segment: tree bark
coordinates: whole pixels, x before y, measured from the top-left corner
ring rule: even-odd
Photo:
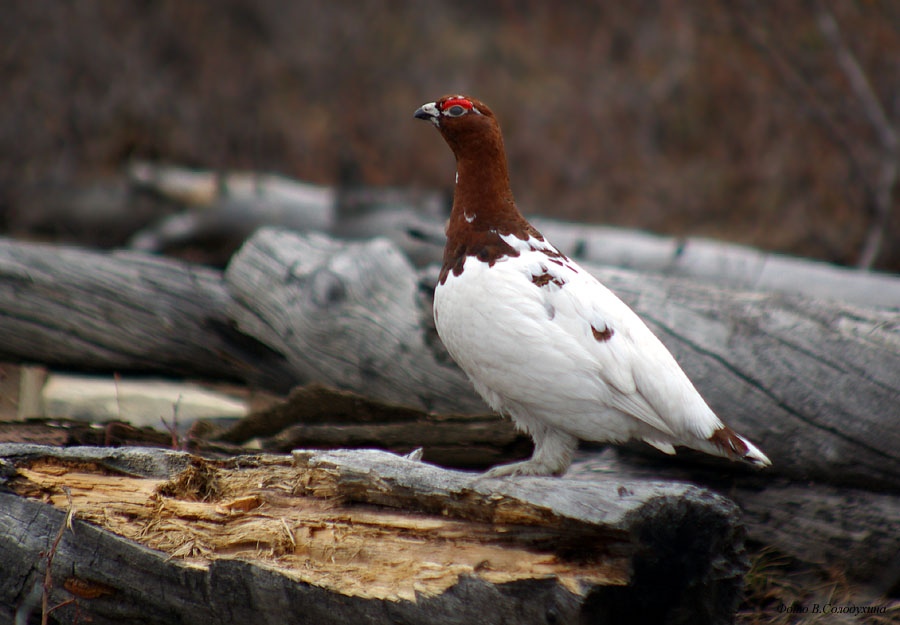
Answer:
[[[10,492],[0,493],[0,553],[6,573],[0,580],[0,613],[8,619],[18,610],[30,612],[27,598],[41,595],[48,553],[50,558],[49,606],[76,599],[53,613],[60,622],[112,623],[139,620],[146,623],[284,622],[288,615],[305,623],[507,623],[731,623],[746,568],[738,510],[729,500],[688,484],[610,479],[589,483],[555,479],[483,480],[377,451],[295,452],[294,457],[248,456],[219,464],[176,452],[0,445],[0,478]],[[76,511],[71,530],[64,528],[69,505]]]

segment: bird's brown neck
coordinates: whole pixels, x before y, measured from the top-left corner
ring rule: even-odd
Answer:
[[[445,282],[451,270],[456,275],[460,274],[467,257],[472,256],[491,265],[503,256],[514,256],[519,254],[499,236],[511,234],[523,239],[536,232],[518,212],[510,186],[505,154],[499,130],[492,128],[490,132],[482,132],[478,136],[465,138],[445,137],[453,150],[457,161],[457,177],[453,206],[447,228],[447,242],[444,253],[441,282]]]
[[[505,153],[499,129],[492,127],[487,131],[478,133],[461,141],[456,137],[448,138],[448,142],[453,149],[457,163],[457,176],[451,222],[461,221],[471,229],[485,230],[503,227],[508,222],[519,222],[523,220],[516,207],[510,184]]]

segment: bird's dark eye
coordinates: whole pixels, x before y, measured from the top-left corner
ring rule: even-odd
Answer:
[[[454,105],[450,107],[444,112],[448,115],[452,117],[458,117],[464,114],[466,110],[463,106],[459,105]]]

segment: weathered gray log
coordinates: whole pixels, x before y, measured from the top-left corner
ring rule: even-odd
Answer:
[[[356,191],[349,200],[366,208],[363,214],[349,214],[340,208],[343,193],[330,188],[258,173],[223,173],[136,162],[128,171],[131,181],[166,197],[201,209],[172,217],[135,238],[137,248],[160,250],[177,239],[202,237],[210,228],[230,230],[232,235],[244,236],[264,225],[293,228],[299,231],[318,230],[338,237],[367,238],[382,236],[394,241],[419,267],[441,260],[443,241],[440,215],[433,208],[440,203],[427,194],[376,189]],[[772,291],[831,298],[866,306],[900,307],[900,278],[887,274],[863,271],[699,237],[670,237],[621,228],[567,222],[537,216],[531,220],[560,250],[578,260],[718,283],[733,288]]]
[[[376,209],[363,214],[342,216],[329,233],[339,239],[360,240],[383,237],[395,244],[409,259],[415,267],[422,268],[434,263],[441,263],[446,236],[444,232],[443,220],[428,216],[413,208],[402,207]]]
[[[238,333],[226,313],[231,300],[218,271],[134,252],[98,253],[74,248],[0,240],[0,359],[27,361],[83,370],[162,372],[181,375],[245,381],[286,392],[294,383],[284,372],[282,358],[249,336]]]
[[[879,594],[895,593],[900,586],[900,495],[893,493],[876,493],[860,489],[840,488],[824,484],[764,479],[760,476],[725,474],[716,467],[684,466],[620,450],[606,449],[601,452],[583,451],[578,453],[566,478],[592,481],[601,476],[615,475],[618,479],[661,479],[693,482],[727,495],[739,504],[743,512],[748,539],[762,546],[771,547],[800,561],[824,568],[835,567],[857,581],[864,582]]]
[[[761,490],[734,488],[729,494],[741,505],[750,538],[760,544],[774,546],[798,560],[824,567],[837,566],[851,577],[865,582],[877,594],[895,596],[900,588],[900,498],[895,494],[874,493],[858,489],[838,488],[827,485],[779,481]]]
[[[739,510],[729,500],[692,485],[651,481],[599,480],[593,483],[547,478],[482,480],[378,451],[297,452],[292,463],[283,457],[242,457],[224,464],[200,461],[178,452],[0,445],[0,483],[16,494],[0,491],[0,556],[6,573],[0,577],[0,616],[9,621],[18,610],[39,604],[47,558],[56,535],[63,531],[52,558],[49,606],[78,599],[52,613],[61,622],[169,622],[340,623],[519,624],[542,623],[731,623],[746,569]],[[434,545],[436,559],[408,562],[415,575],[445,576],[456,570],[441,590],[403,591],[411,582],[374,562],[378,539],[389,540],[392,528],[398,529],[399,545]],[[234,499],[196,500],[189,497],[199,482],[254,489],[254,494]],[[153,492],[158,502],[99,505],[105,490],[127,489]],[[156,550],[140,544],[179,525],[196,528],[188,548],[162,542]],[[277,529],[295,557],[271,561],[275,538],[253,534],[252,523]],[[352,542],[356,532],[372,538],[347,559],[340,545]],[[296,524],[303,506],[322,511],[308,526]],[[63,529],[69,495],[77,508],[72,530]],[[236,544],[262,536],[263,543],[234,557]],[[486,560],[465,564],[466,550],[489,554]],[[533,558],[537,568],[523,575],[520,558]],[[316,576],[321,569],[337,570],[349,566],[345,575]],[[142,477],[171,480],[159,486],[143,486]],[[335,546],[320,553],[313,546],[323,538]],[[163,516],[142,527],[147,510]],[[353,561],[372,562],[362,577]],[[265,485],[243,473],[265,472]],[[505,570],[516,571],[517,581],[504,580]],[[365,533],[383,527],[384,536]]]
[[[481,412],[485,408],[461,372],[451,362],[433,330],[430,302],[436,271],[415,272],[397,248],[385,240],[343,244],[319,235],[308,237],[263,229],[233,258],[222,287],[216,273],[133,255],[102,255],[6,242],[0,249],[0,335],[8,338],[0,347],[0,357],[114,370],[142,366],[212,376],[267,378],[274,391],[296,383],[318,381],[387,402],[444,412]],[[774,462],[776,473],[868,488],[899,490],[900,466],[900,313],[788,296],[710,288],[681,280],[606,268],[586,266],[635,309],[668,346],[709,403],[729,424],[759,444]],[[268,346],[259,353],[239,349],[243,344],[197,333],[234,322],[241,329],[230,337]],[[260,353],[281,366],[260,366]],[[173,302],[204,298],[209,301],[174,306]],[[179,356],[183,350],[195,350],[194,357]],[[282,385],[271,384],[277,374]],[[116,314],[108,324],[107,311]]]
[[[699,237],[675,237],[659,235],[637,230],[567,222],[544,218],[533,218],[534,225],[564,253],[582,261],[689,279],[733,289],[768,291],[838,300],[860,306],[900,308],[900,277],[890,274],[866,271],[762,250],[746,246]]]
[[[226,270],[225,280],[234,302],[228,312],[241,331],[255,337],[285,356],[295,379],[302,383],[317,381],[340,388],[352,389],[374,399],[443,412],[483,412],[483,402],[476,396],[467,378],[451,361],[434,333],[430,307],[423,304],[416,272],[402,253],[384,238],[349,245],[315,233],[305,237],[284,231],[263,229],[241,248]]]
[[[142,227],[153,212],[147,206],[147,192],[165,201],[162,218],[132,235],[130,245],[141,251],[161,251],[198,241],[226,239],[236,245],[261,226],[288,228],[299,232],[320,231],[339,238],[364,239],[382,236],[394,242],[419,268],[442,258],[445,203],[437,193],[418,190],[371,188],[334,188],[258,172],[219,172],[136,161],[127,170],[127,183],[119,178],[86,186],[40,193],[32,200],[41,207],[30,226],[51,232],[61,222],[70,230],[95,233],[102,224],[115,222],[117,234],[110,240],[107,227],[100,242],[121,241],[125,226]],[[864,306],[900,307],[900,276],[859,270],[699,237],[673,237],[615,227],[565,222],[544,217],[532,217],[532,222],[563,252],[581,262],[597,263],[714,283],[733,288],[780,292],[835,299]],[[140,221],[134,222],[135,207],[142,207]],[[182,206],[185,211],[172,215],[172,205]]]
[[[871,489],[900,490],[900,334],[900,312],[860,308],[835,302],[782,295],[711,288],[686,281],[592,267],[593,273],[637,311],[671,351],[712,408],[726,421],[761,447],[776,466],[775,472],[801,479],[808,478]]]
[[[296,181],[279,175],[248,172],[222,172],[190,169],[138,161],[131,164],[128,171],[129,181],[139,188],[146,189],[195,210],[166,217],[151,228],[140,231],[132,237],[131,247],[143,251],[161,251],[172,245],[215,235],[227,235],[239,240],[247,237],[260,226],[271,224],[300,231],[313,230],[328,231],[334,225],[336,193],[333,188]]]
[[[381,235],[394,242],[418,268],[439,261],[444,239],[441,214],[443,206],[440,195],[434,192],[385,188],[337,188],[301,182],[280,176],[255,172],[219,172],[188,169],[145,162],[135,162],[129,167],[128,180],[138,188],[184,206],[186,210],[163,218],[133,235],[129,244],[133,249],[158,252],[177,246],[212,238],[229,240],[238,243],[263,226],[284,228],[300,232],[317,231],[348,239],[368,239]]]
[[[446,467],[482,470],[501,463],[514,461],[529,456],[532,450],[531,439],[515,429],[511,421],[494,414],[435,414],[411,407],[378,402],[353,392],[334,389],[317,384],[294,388],[284,401],[245,417],[227,429],[215,435],[215,442],[242,444],[254,439],[264,451],[283,452],[298,448],[377,448],[403,454],[421,447],[424,461]]]

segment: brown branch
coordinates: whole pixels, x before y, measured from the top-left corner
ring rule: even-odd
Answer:
[[[880,144],[877,157],[880,166],[876,173],[867,165],[857,146],[858,141],[847,133],[821,94],[802,74],[771,39],[766,31],[747,16],[757,10],[754,2],[742,2],[743,11],[734,11],[735,23],[752,45],[768,58],[771,66],[778,74],[788,88],[800,94],[805,100],[814,119],[820,122],[837,145],[846,153],[852,175],[862,183],[866,207],[870,208],[873,217],[856,265],[866,269],[871,268],[877,258],[890,217],[893,191],[898,175],[898,138],[866,75],[842,37],[836,20],[820,1],[816,0],[808,4],[823,36],[833,49],[838,65],[846,76],[852,93],[858,101],[864,116],[874,130]]]
[[[876,132],[878,138],[886,152],[897,152],[897,136],[868,78],[853,53],[845,42],[837,22],[831,12],[820,2],[816,2],[816,23],[820,31],[830,45],[840,67],[849,82],[852,92],[858,100],[867,119]]]
[[[867,76],[842,36],[839,26],[831,12],[820,2],[815,3],[815,18],[818,28],[831,47],[837,62],[848,81],[851,90],[859,103],[865,117],[873,129],[881,147],[879,158],[880,165],[872,196],[875,214],[864,242],[857,264],[860,268],[871,268],[879,253],[891,213],[893,190],[898,176],[898,137]]]

